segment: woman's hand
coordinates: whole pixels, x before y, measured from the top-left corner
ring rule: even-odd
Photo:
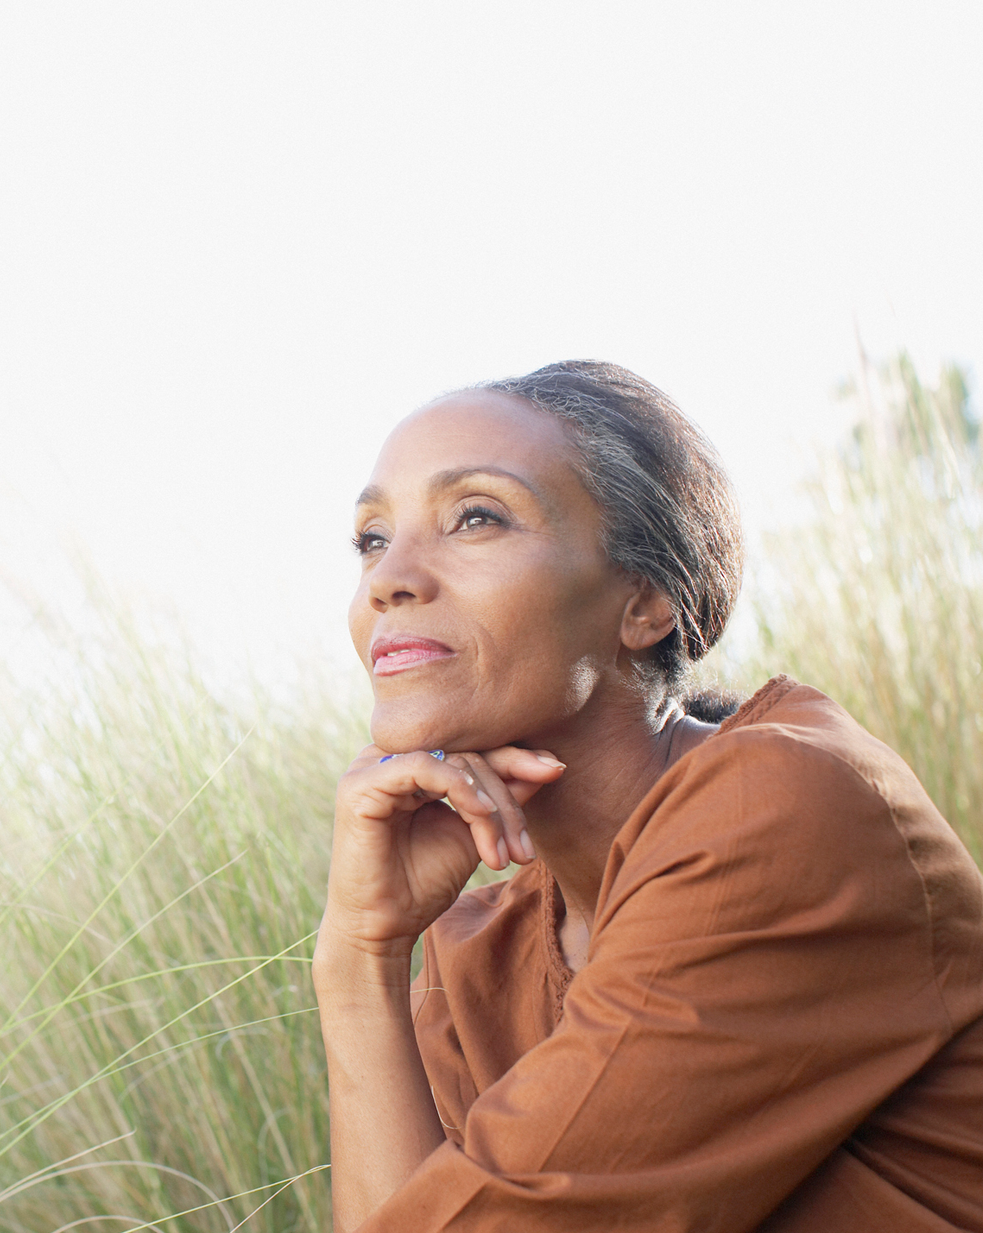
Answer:
[[[492,869],[504,869],[511,860],[526,864],[536,856],[526,833],[522,807],[543,784],[557,780],[565,767],[548,753],[507,746],[484,754],[449,754],[443,762],[423,750],[386,759],[382,749],[370,745],[360,753],[338,784],[327,906],[314,967],[325,965],[334,939],[381,956],[407,957],[420,933],[453,903],[482,858]]]
[[[457,898],[481,858],[495,869],[505,868],[510,858],[526,864],[535,856],[525,831],[522,807],[541,786],[561,776],[565,767],[545,752],[506,747],[484,754],[453,754],[442,761],[423,751],[387,758],[381,749],[370,745],[357,757],[339,783],[327,905],[318,938],[313,971],[330,1078],[333,1209],[336,1229],[356,1229],[445,1139],[414,1035],[409,995],[410,955],[418,935]]]

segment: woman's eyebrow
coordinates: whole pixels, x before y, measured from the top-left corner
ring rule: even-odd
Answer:
[[[385,502],[385,490],[377,485],[368,485],[359,495],[355,504],[357,509],[360,505],[368,504],[380,504]]]
[[[491,465],[448,469],[434,474],[427,485],[432,493],[452,486],[464,479],[483,474],[509,479],[523,486],[544,505],[549,504],[545,494],[527,479],[506,469]],[[387,494],[384,489],[377,485],[369,485],[360,494],[356,502],[356,507],[366,504],[385,504]]]
[[[451,469],[435,473],[428,484],[431,492],[450,487],[463,480],[475,475],[487,475],[509,479],[523,486],[541,502],[545,503],[546,499],[545,494],[526,478],[502,468],[492,465],[483,465],[479,466]]]

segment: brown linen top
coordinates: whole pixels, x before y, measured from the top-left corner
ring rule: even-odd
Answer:
[[[983,885],[974,864],[903,762],[821,693],[779,676],[659,779],[613,843],[600,894],[586,965],[572,977],[557,947],[552,878],[538,861],[504,882],[465,894],[426,934],[424,967],[414,987],[417,1038],[448,1139],[361,1228],[361,1233],[581,1233],[611,1230],[666,1233],[983,1233]]]

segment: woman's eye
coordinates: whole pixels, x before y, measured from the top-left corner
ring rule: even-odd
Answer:
[[[490,525],[504,525],[505,520],[502,516],[482,507],[474,506],[462,511],[459,517],[459,524],[462,529],[476,529]]]
[[[386,546],[386,539],[380,534],[375,532],[367,531],[354,536],[352,542],[357,553],[363,555],[380,550]]]

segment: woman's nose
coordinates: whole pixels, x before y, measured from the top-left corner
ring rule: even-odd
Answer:
[[[408,603],[428,603],[436,594],[436,580],[427,563],[425,547],[415,538],[394,536],[381,558],[372,569],[369,578],[369,603],[379,613],[390,607]]]

